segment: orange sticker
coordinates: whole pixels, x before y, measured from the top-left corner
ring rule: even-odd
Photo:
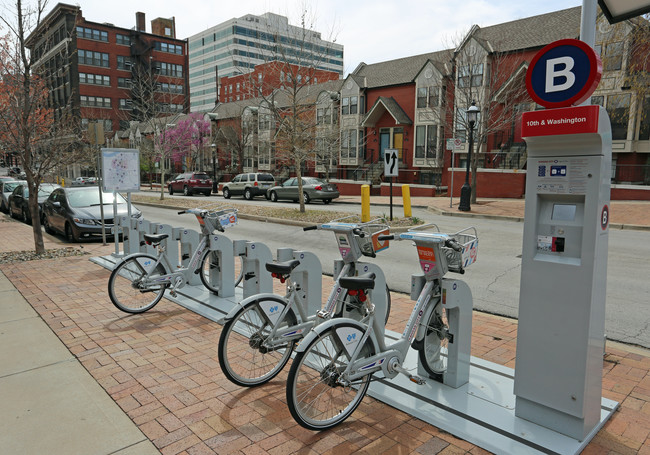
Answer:
[[[433,248],[429,247],[427,247],[417,246],[417,249],[420,260],[434,262],[435,264],[436,260],[435,255]]]

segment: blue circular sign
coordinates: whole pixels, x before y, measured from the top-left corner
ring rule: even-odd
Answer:
[[[546,46],[537,53],[531,62],[526,75],[526,83],[529,93],[535,102],[547,108],[564,107],[580,104],[588,98],[597,87],[602,75],[602,62],[593,49],[584,42],[573,39],[566,39],[557,41]]]

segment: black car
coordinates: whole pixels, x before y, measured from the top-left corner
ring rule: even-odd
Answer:
[[[9,214],[14,218],[21,218],[28,224],[32,224],[31,214],[29,208],[29,189],[27,184],[21,184],[16,187],[12,193],[8,196]],[[60,185],[48,183],[41,183],[39,186],[38,196],[39,212],[39,216],[42,221],[42,207],[44,202],[55,189],[60,187]]]
[[[100,192],[99,187],[95,186],[87,187],[74,187],[58,188],[53,191],[43,205],[43,225],[47,233],[61,233],[70,241],[78,241],[82,238],[89,238],[102,235]],[[113,201],[113,192],[102,192],[102,198],[104,213],[105,231],[108,236],[112,236],[112,229],[114,224]],[[117,192],[117,216],[125,216],[128,212],[128,202]],[[132,205],[131,210],[131,218],[139,218],[143,214]]]

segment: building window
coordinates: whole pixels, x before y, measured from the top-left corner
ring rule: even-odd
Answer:
[[[471,87],[478,87],[482,85],[483,77],[483,64],[475,64],[471,65],[460,65],[458,72],[458,83],[459,87]]]
[[[156,41],[154,44],[154,49],[161,52],[171,53],[175,54],[182,55],[182,46],[179,45]]]
[[[79,73],[79,80],[80,84],[88,84],[97,85],[110,86],[110,77],[108,76],[93,74],[83,73]]]
[[[341,146],[341,157],[344,158],[356,159],[358,156],[359,144],[361,137],[362,133],[355,129],[351,129],[342,131]]]
[[[603,65],[603,70],[606,71],[620,70],[622,67],[624,44],[623,42],[613,42],[605,45],[604,52],[601,56]]]
[[[82,49],[78,49],[78,64],[105,67],[109,68],[109,54],[107,53],[96,52]]]
[[[118,87],[121,88],[131,88],[132,84],[132,80],[130,78],[118,77]]]
[[[607,106],[606,108],[610,118],[612,131],[612,140],[627,140],[627,135],[629,118],[630,94],[620,94],[618,95],[609,95],[607,98]]]
[[[349,97],[343,97],[341,101],[341,114],[344,115],[348,115],[350,112],[350,106],[349,108],[350,101]]]
[[[117,68],[121,70],[130,71],[131,71],[132,63],[131,57],[118,55],[117,58]]]
[[[90,39],[92,40],[108,42],[108,32],[91,28],[78,26],[76,28],[78,38]]]
[[[417,93],[417,108],[423,108],[427,107],[427,88],[425,87],[419,87]]]
[[[81,95],[80,98],[80,103],[82,107],[89,107],[110,108],[111,106],[111,102],[110,98],[104,97],[91,96]]]
[[[639,140],[650,140],[650,97],[646,97],[643,104],[641,114],[639,136]]]
[[[132,110],[133,108],[133,104],[131,99],[119,99],[119,109],[124,110]]]
[[[158,74],[167,76],[176,77],[180,78],[183,77],[183,69],[182,65],[173,64],[164,62],[157,62],[156,67]]]
[[[420,159],[429,159],[427,160],[435,159],[436,153],[437,129],[437,125],[423,125],[416,128],[415,158]]]
[[[353,96],[351,97],[350,98],[350,104],[349,113],[352,114],[357,114],[358,112],[358,98],[357,96]]]
[[[118,34],[116,34],[116,42],[117,44],[130,46],[131,44],[131,37],[126,35]]]

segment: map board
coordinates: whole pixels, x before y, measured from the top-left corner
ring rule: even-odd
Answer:
[[[140,168],[139,151],[136,149],[123,149],[101,148],[103,191],[140,191]]]

